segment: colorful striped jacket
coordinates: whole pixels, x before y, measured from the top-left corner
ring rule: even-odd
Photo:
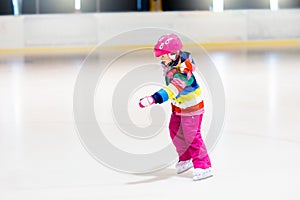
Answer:
[[[159,90],[159,91],[152,95],[156,103],[160,104],[169,100],[171,100],[172,108],[172,112],[179,115],[196,115],[204,113],[204,104],[202,99],[200,86],[199,86],[193,73],[195,68],[195,64],[190,53],[186,52],[180,52],[180,55],[178,59],[172,63],[171,67],[167,67],[162,64],[165,69],[167,69],[165,73],[166,86]]]

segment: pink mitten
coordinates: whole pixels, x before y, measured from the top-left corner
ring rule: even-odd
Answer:
[[[147,96],[145,97],[141,99],[140,98],[139,105],[142,109],[143,108],[147,107],[155,103],[155,101],[153,97],[151,96]]]

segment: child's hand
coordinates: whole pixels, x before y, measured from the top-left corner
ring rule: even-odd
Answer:
[[[143,108],[147,107],[155,103],[155,101],[153,97],[151,96],[147,96],[145,97],[141,99],[140,98],[139,105],[142,109]]]

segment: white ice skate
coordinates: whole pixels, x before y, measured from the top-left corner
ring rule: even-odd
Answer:
[[[192,160],[191,159],[189,160],[184,161],[180,161],[176,164],[175,168],[176,166],[177,174],[178,174],[182,173],[192,168],[193,166]]]
[[[200,180],[211,177],[212,176],[213,176],[212,172],[212,168],[210,167],[211,168],[204,169],[198,168],[194,169],[193,174],[194,175],[193,178],[194,181]]]

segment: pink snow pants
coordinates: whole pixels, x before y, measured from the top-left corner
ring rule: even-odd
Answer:
[[[201,126],[203,114],[199,115],[191,116],[183,116],[172,114],[171,117],[169,126],[170,134],[172,140],[177,152],[179,157],[179,161],[183,161],[191,159],[195,168],[200,168],[205,169],[211,166],[211,162],[201,135]]]

